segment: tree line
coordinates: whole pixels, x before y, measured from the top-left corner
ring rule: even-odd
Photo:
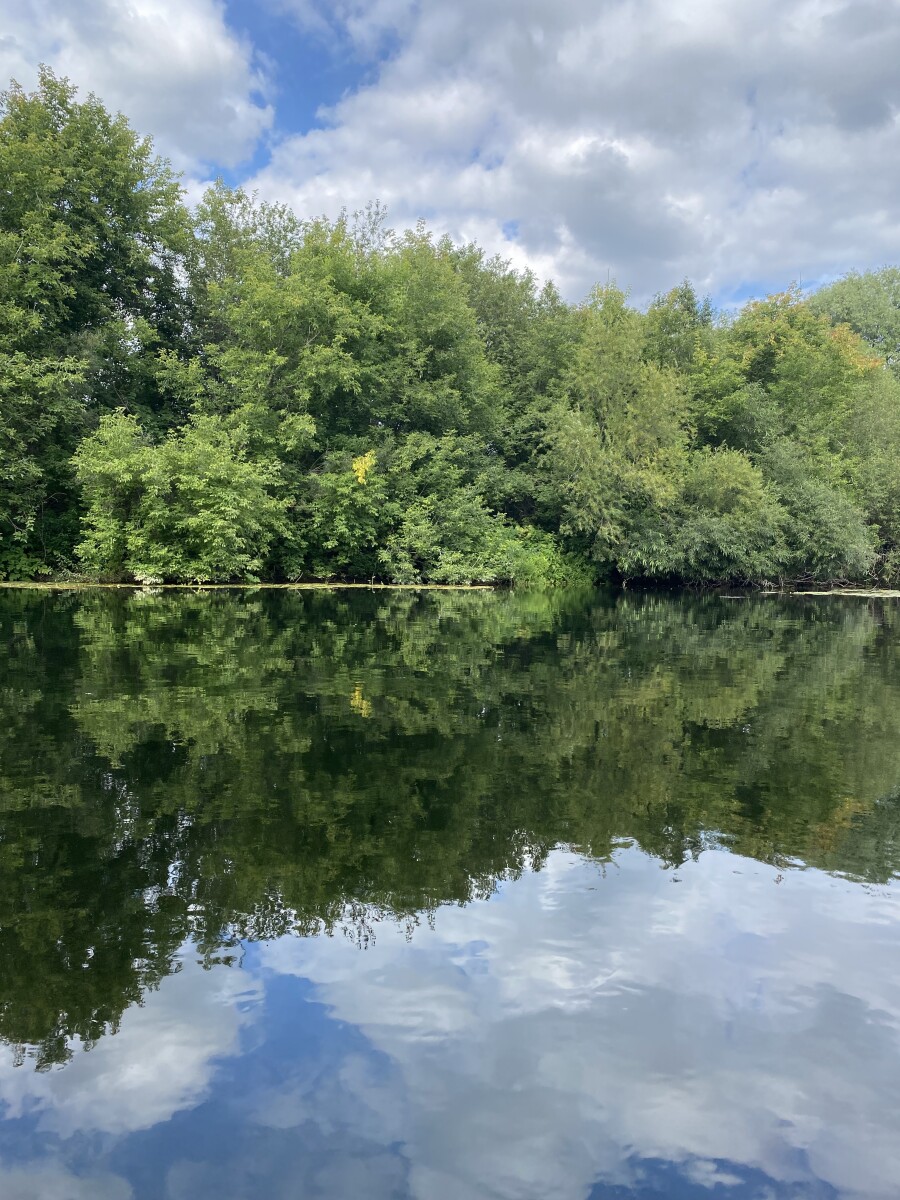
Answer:
[[[721,314],[686,281],[638,311],[614,282],[596,287],[584,304],[565,304],[557,290],[476,247],[435,238],[423,225],[395,234],[378,206],[334,221],[306,218],[218,183],[191,209],[169,164],[129,124],[45,69],[34,93],[11,84],[0,111],[0,577],[170,581],[346,579],[400,582],[562,584],[612,579],[691,583],[900,579],[900,269],[851,275],[807,297],[796,288]]]

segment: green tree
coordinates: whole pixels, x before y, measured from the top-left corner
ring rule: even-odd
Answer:
[[[454,265],[464,281],[488,358],[499,371],[498,414],[490,439],[497,452],[486,480],[488,499],[516,523],[531,526],[539,519],[538,478],[535,465],[540,456],[546,420],[562,375],[570,363],[579,335],[578,311],[564,302],[551,281],[539,289],[531,272],[519,272],[499,256],[488,258],[480,248],[471,244],[453,251]]]
[[[100,411],[125,404],[151,421],[166,424],[165,403],[156,382],[153,364],[156,348],[167,345],[185,353],[185,299],[179,275],[190,229],[179,186],[167,163],[153,156],[151,142],[134,134],[124,117],[112,117],[93,95],[79,104],[72,86],[42,68],[38,89],[30,95],[14,83],[0,101],[0,291],[0,462],[0,575],[47,572],[67,561],[77,534],[77,501],[73,486],[71,454]]]
[[[700,349],[710,344],[714,320],[712,305],[708,297],[699,302],[693,285],[687,279],[664,295],[657,295],[648,307],[645,324],[645,355],[660,367],[670,367],[683,371],[690,371]]]
[[[781,542],[772,541],[770,571],[787,578],[820,580],[859,579],[871,575],[893,544],[893,527],[888,525],[893,472],[886,455],[873,454],[874,444],[889,427],[891,383],[878,356],[845,325],[835,325],[794,291],[749,304],[698,356],[691,376],[697,430],[707,446],[726,445],[745,452],[760,470],[781,509]]]
[[[87,507],[85,518],[86,537],[77,550],[86,567],[106,578],[133,578],[144,581],[221,581],[259,578],[269,545],[282,520],[282,505],[270,491],[277,480],[276,469],[248,461],[227,430],[210,417],[197,416],[185,427],[155,444],[144,439],[137,418],[121,412],[104,417],[97,432],[81,444],[74,460]]]
[[[878,271],[866,272],[853,272],[832,284],[820,289],[810,297],[809,304],[813,311],[827,316],[834,322],[847,324],[867,342],[886,362],[896,376],[900,377],[900,267],[886,267]]]
[[[560,531],[597,561],[615,567],[636,526],[661,518],[677,500],[688,442],[686,398],[676,374],[644,360],[644,328],[639,314],[627,306],[625,295],[614,285],[597,289],[582,314],[582,335],[571,362],[561,381],[559,400],[547,416],[543,468],[546,476],[545,503],[559,513]]]
[[[744,582],[765,580],[777,574],[783,558],[782,509],[759,469],[741,452],[724,448],[713,451],[704,448],[687,456],[678,495],[663,515],[651,510],[636,519],[629,538],[620,551],[617,562],[624,575],[690,580],[703,583],[732,580]]]

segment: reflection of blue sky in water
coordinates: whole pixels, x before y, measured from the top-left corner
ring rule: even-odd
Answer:
[[[605,872],[567,852],[555,851],[544,871],[507,884],[492,901],[438,910],[433,929],[423,923],[411,939],[385,923],[364,953],[340,936],[248,946],[242,971],[219,966],[204,972],[192,960],[123,1018],[121,1031],[62,1069],[40,1074],[2,1062],[0,1088],[8,1119],[0,1125],[0,1194],[5,1200],[240,1197],[416,1197],[422,1200],[496,1198],[717,1197],[764,1200],[786,1197],[895,1198],[900,1171],[900,998],[896,986],[900,923],[895,889],[869,889],[812,871],[777,872],[754,861],[712,852],[672,873],[636,851],[625,850]]]

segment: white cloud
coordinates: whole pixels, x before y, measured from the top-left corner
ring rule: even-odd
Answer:
[[[900,244],[900,218],[893,200],[900,186],[900,0],[601,0],[456,0],[376,0],[281,0],[305,25],[329,29],[364,60],[391,49],[373,82],[344,97],[326,116],[325,127],[284,140],[256,182],[265,195],[290,200],[303,214],[330,212],[381,198],[397,225],[424,215],[439,229],[484,243],[559,279],[569,295],[578,296],[609,270],[642,297],[687,275],[717,293],[751,280],[782,287],[801,274],[807,280],[891,260]],[[514,242],[503,237],[508,222],[518,225]]]
[[[197,174],[210,164],[231,168],[251,156],[258,142],[272,123],[273,111],[263,98],[267,88],[266,74],[250,46],[228,27],[221,0],[78,0],[25,0],[24,4],[7,6],[0,46],[0,79],[16,78],[24,87],[34,86],[38,62],[45,62],[85,92],[94,91],[110,109],[124,112],[138,132],[152,135],[159,150],[170,156],[177,168]]]
[[[271,7],[291,17],[306,31],[332,41],[340,41],[359,57],[374,58],[384,50],[386,39],[407,34],[417,9],[417,0],[266,0]]]
[[[686,276],[722,297],[745,284],[780,288],[801,276],[808,282],[897,259],[900,221],[895,199],[900,183],[900,0],[564,0],[265,0],[284,20],[297,20],[325,58],[350,55],[368,66],[364,83],[322,114],[321,127],[283,138],[251,186],[310,215],[383,201],[397,226],[425,217],[436,230],[473,240],[557,280],[572,299],[610,272],[640,300]],[[271,129],[270,78],[273,69],[228,25],[222,0],[27,0],[10,9],[0,41],[0,77],[16,76],[28,87],[41,59],[122,111],[187,173],[191,197],[214,164],[229,169],[247,160]],[[289,60],[278,64],[282,92],[295,85]]]

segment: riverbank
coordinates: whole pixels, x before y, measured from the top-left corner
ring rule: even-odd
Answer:
[[[146,585],[138,583],[66,582],[38,582],[0,581],[0,588],[7,589],[52,590],[122,590],[155,592],[163,590],[170,591],[259,590],[405,590],[428,591],[483,591],[496,590],[492,584],[421,584],[342,582],[277,583],[253,582],[219,584],[215,583],[179,583]]]
[[[180,583],[156,584],[87,582],[81,581],[0,581],[0,589],[38,590],[57,591],[123,590],[153,593],[161,591],[227,591],[232,590],[333,591],[338,590],[459,592],[508,590],[501,586],[489,584],[438,584],[416,583],[350,582],[306,582]],[[799,590],[756,588],[739,593],[722,593],[709,588],[706,594],[717,595],[723,599],[743,599],[760,596],[776,596],[811,597],[834,596],[880,599],[900,599],[900,589],[867,589],[847,587]],[[686,587],[680,590],[695,592],[697,587]],[[652,587],[647,591],[660,590]]]

